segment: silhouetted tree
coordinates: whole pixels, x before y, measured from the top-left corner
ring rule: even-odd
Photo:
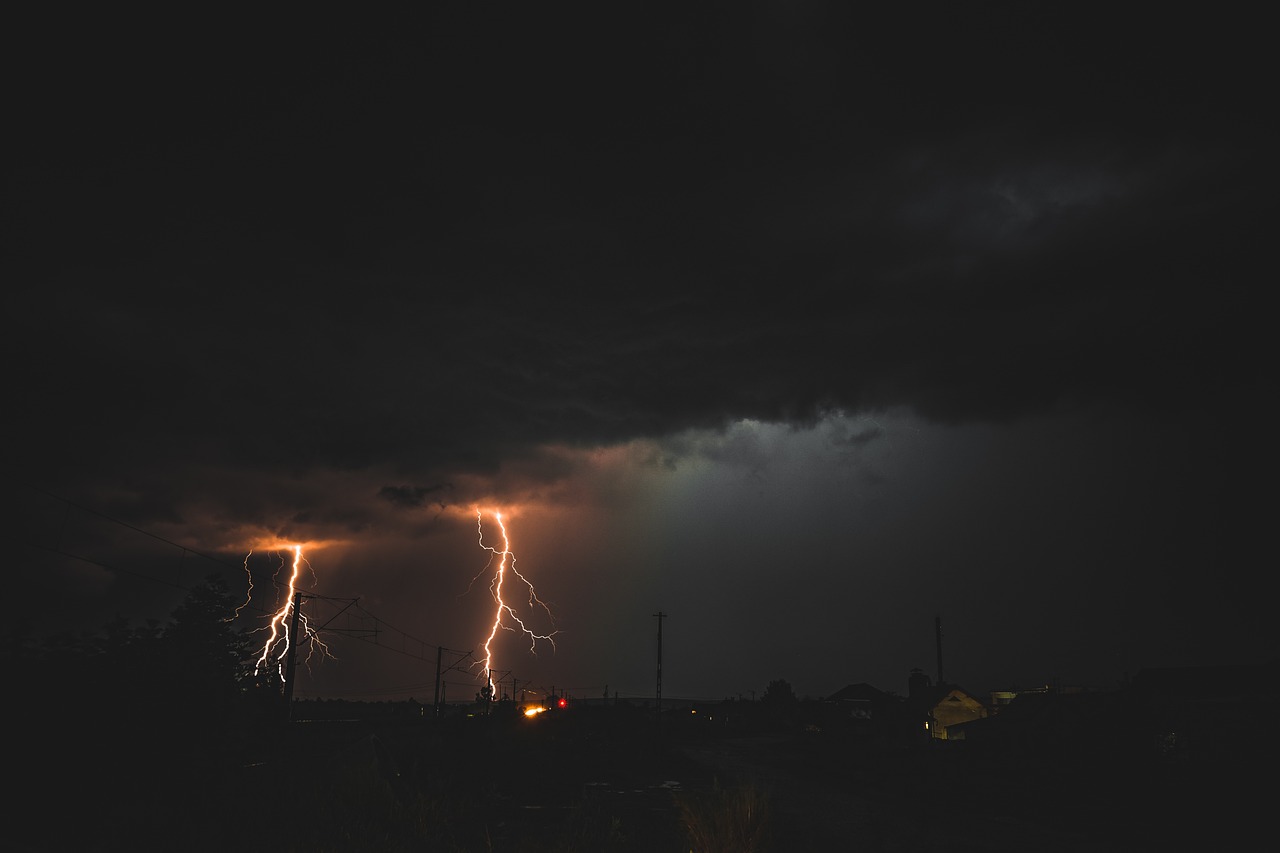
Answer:
[[[226,745],[225,741],[243,721],[246,699],[241,685],[247,686],[252,667],[249,637],[233,623],[237,600],[229,591],[226,581],[215,573],[193,588],[187,597],[172,613],[170,622],[163,631],[162,642],[165,665],[161,678],[170,690],[167,706],[171,709],[173,721],[189,734],[191,743],[206,748]]]
[[[197,798],[202,786],[216,777],[211,759],[220,759],[242,716],[236,711],[247,648],[246,637],[231,624],[235,603],[223,581],[212,576],[192,590],[165,625],[150,619],[139,627],[118,616],[94,632],[25,639],[11,645],[11,672],[23,680],[26,724],[14,729],[32,737],[32,760],[16,765],[17,774],[33,789],[52,791],[77,805],[77,818],[88,835],[125,832],[139,802],[150,803],[157,813],[169,813],[170,797]]]
[[[241,682],[251,674],[251,658],[249,638],[233,624],[237,602],[228,589],[226,581],[216,575],[210,575],[204,582],[196,586],[184,601],[172,613],[172,620],[162,635],[170,660],[191,698],[209,698],[219,702],[223,697],[236,695]]]
[[[762,697],[761,702],[764,724],[771,729],[780,729],[792,727],[796,724],[799,714],[799,704],[791,685],[787,680],[780,679],[769,682]]]
[[[796,703],[796,697],[792,687],[787,680],[780,679],[769,682],[763,695],[762,702],[768,705],[782,707]]]

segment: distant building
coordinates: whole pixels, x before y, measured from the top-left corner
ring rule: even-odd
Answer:
[[[927,675],[917,669],[911,672],[907,699],[864,683],[851,684],[825,698],[821,704],[822,727],[842,732],[861,740],[900,744],[948,740],[951,727],[987,717],[990,713],[989,708],[958,685],[950,684],[933,685]]]
[[[849,685],[818,702],[818,727],[832,734],[842,735],[860,742],[880,744],[901,741],[909,730],[904,722],[901,698],[863,682]]]
[[[953,727],[989,717],[990,713],[988,706],[958,685],[946,683],[932,684],[928,676],[918,669],[914,669],[909,678],[909,690],[906,702],[908,714],[920,724],[922,734],[934,740],[960,739],[964,736],[953,731]]]

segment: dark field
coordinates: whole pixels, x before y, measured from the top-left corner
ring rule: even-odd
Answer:
[[[1036,762],[984,755],[953,743],[918,749],[875,749],[818,732],[729,735],[666,722],[659,732],[650,711],[639,709],[578,709],[530,720],[499,716],[382,722],[296,722],[241,748],[241,756],[211,759],[171,732],[158,743],[101,744],[63,755],[50,743],[51,764],[26,764],[15,804],[16,851],[466,851],[653,851],[1016,851],[1214,850],[1240,846],[1261,822],[1269,782],[1252,782],[1249,767],[1217,768],[1099,766],[1094,762]]]

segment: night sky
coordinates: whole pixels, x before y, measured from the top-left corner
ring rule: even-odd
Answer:
[[[904,695],[912,668],[938,676],[935,618],[941,618],[943,675],[977,695],[1046,683],[1108,687],[1148,666],[1261,663],[1277,656],[1272,603],[1260,590],[1274,565],[1261,498],[1272,490],[1273,386],[1262,343],[1271,330],[1276,145],[1262,21],[1196,7],[1122,11],[1112,4],[857,4],[793,2],[562,7],[435,4],[416,16],[195,17],[88,10],[13,18],[6,30],[6,302],[8,495],[17,524],[7,633],[94,630],[113,617],[162,620],[209,571],[246,596],[244,627],[261,627],[280,603],[271,579],[286,544],[305,545],[304,608],[334,655],[298,669],[295,697],[430,699],[438,649],[478,652],[494,620],[489,545],[502,545],[493,512],[502,511],[517,567],[551,612],[532,606],[509,575],[516,611],[555,645],[501,630],[492,667],[534,689],[653,696],[661,612],[663,697],[759,696],[777,678],[815,698],[860,681]],[[447,675],[447,699],[472,698],[483,674],[464,665]]]

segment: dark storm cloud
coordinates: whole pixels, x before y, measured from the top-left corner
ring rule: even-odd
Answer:
[[[1264,236],[1254,55],[1227,35],[1194,19],[1011,4],[921,7],[892,14],[814,3],[642,14],[447,14],[374,31],[175,26],[155,41],[121,27],[61,33],[24,54],[23,154],[8,166],[22,279],[15,346],[23,357],[21,434],[55,443],[66,465],[128,469],[141,454],[164,463],[199,456],[296,470],[314,465],[486,470],[519,449],[558,439],[587,446],[749,418],[809,422],[826,410],[906,406],[941,422],[1005,418],[1108,398],[1172,411],[1257,382],[1252,266]]]
[[[448,483],[428,486],[385,486],[378,493],[380,497],[390,502],[397,507],[408,508],[414,508],[421,507],[427,504],[429,498],[434,498],[433,502],[442,507],[446,504],[439,496],[447,492],[452,488]]]

